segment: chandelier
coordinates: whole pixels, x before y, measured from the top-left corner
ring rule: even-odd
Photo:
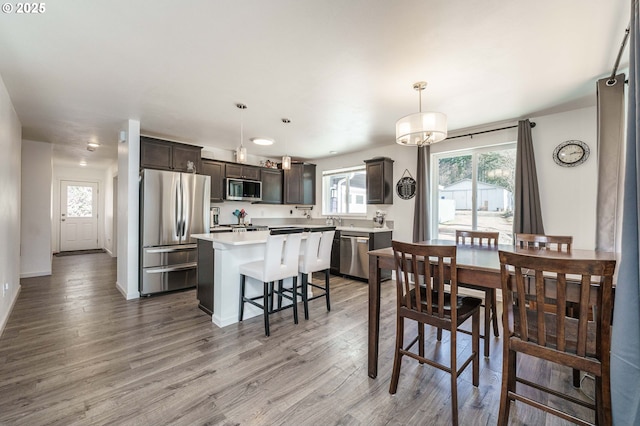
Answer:
[[[423,81],[414,83],[413,88],[419,93],[419,112],[400,118],[396,123],[396,142],[401,145],[412,146],[420,146],[432,144],[446,139],[447,135],[447,118],[445,114],[438,112],[422,112],[422,102],[421,93],[428,86],[426,82]]]

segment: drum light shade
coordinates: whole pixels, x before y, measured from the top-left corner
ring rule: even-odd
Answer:
[[[409,145],[418,146],[435,143],[446,139],[447,135],[447,118],[445,114],[437,112],[419,112],[403,117],[396,122],[396,143],[403,145]]]
[[[419,146],[432,144],[446,139],[447,135],[447,118],[445,114],[438,112],[422,112],[422,106],[421,93],[427,87],[427,82],[418,82],[413,85],[414,90],[418,91],[419,95],[419,112],[400,118],[396,123],[396,142],[401,145],[410,146]]]

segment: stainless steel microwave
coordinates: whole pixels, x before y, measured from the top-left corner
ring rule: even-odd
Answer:
[[[240,201],[261,201],[262,189],[262,183],[259,181],[231,178],[227,178],[225,181],[225,197],[227,200]]]

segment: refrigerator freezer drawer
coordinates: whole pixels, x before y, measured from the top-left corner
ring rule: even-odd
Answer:
[[[186,263],[197,262],[197,244],[188,244],[186,245],[180,245],[153,247],[147,247],[143,249],[142,258],[142,267],[145,268],[166,265],[184,264]]]
[[[168,265],[144,268],[142,272],[141,286],[140,291],[142,296],[158,293],[195,287],[197,276],[197,262]]]

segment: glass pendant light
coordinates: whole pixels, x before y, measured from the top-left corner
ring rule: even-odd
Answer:
[[[282,169],[285,170],[290,170],[291,168],[291,157],[289,156],[285,153],[285,154],[282,158]],[[285,125],[286,124],[290,123],[290,120],[286,118],[283,118],[282,121]],[[287,144],[285,141],[285,152],[287,151],[286,148]]]
[[[239,103],[235,106],[240,109],[240,144],[236,150],[236,163],[246,163],[247,159],[247,153],[246,149],[243,145],[243,125],[242,114],[243,110],[247,109],[247,105]]]

